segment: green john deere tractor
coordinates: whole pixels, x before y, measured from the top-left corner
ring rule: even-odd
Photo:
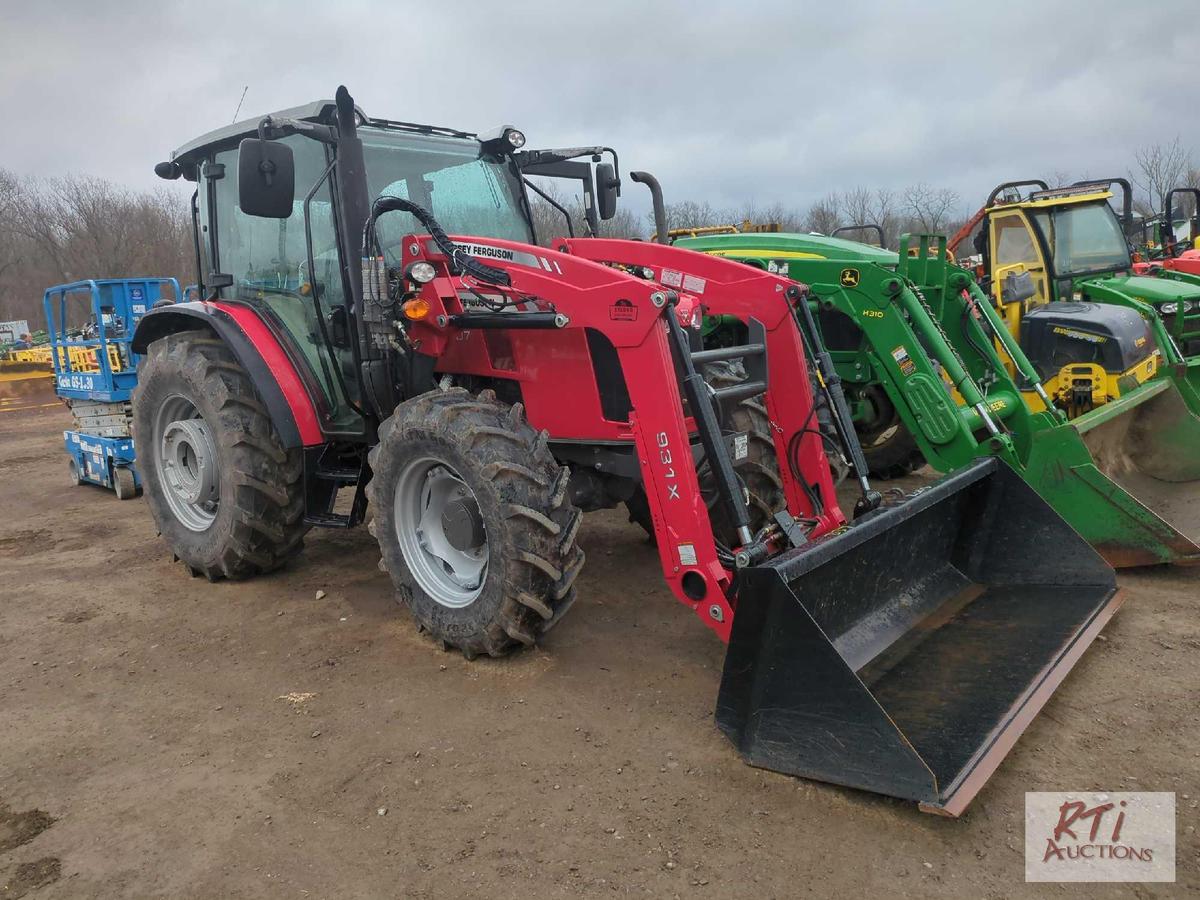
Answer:
[[[1175,442],[1188,435],[1200,440],[1200,406],[1180,355],[1156,349],[1170,343],[1152,306],[1135,315],[1090,303],[1046,303],[1059,316],[1076,312],[1079,320],[1056,319],[1046,328],[1025,326],[1015,333],[970,272],[950,264],[944,236],[905,236],[899,254],[860,243],[820,235],[731,233],[677,240],[678,245],[743,262],[808,283],[823,342],[848,395],[870,468],[883,477],[904,474],[927,462],[941,472],[955,471],[981,455],[997,455],[1010,464],[1114,566],[1200,562],[1200,547],[1114,481],[1131,465],[1172,482],[1200,477],[1193,452]],[[1047,371],[1056,376],[1065,366],[1062,348],[1034,358],[1023,348],[1040,336],[1095,329],[1094,320],[1110,312],[1122,313],[1114,321],[1133,333],[1130,342],[1168,359],[1147,382],[1112,400],[1084,410],[1063,403],[1045,387]],[[706,343],[716,346],[735,340],[736,325],[715,319],[707,323]],[[1088,359],[1088,373],[1107,356],[1097,352]],[[1030,325],[1039,318],[1026,312]]]

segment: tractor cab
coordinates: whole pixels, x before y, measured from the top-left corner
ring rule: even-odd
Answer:
[[[1023,197],[1004,198],[989,205],[976,247],[984,259],[985,281],[1004,317],[1014,326],[1019,322],[1021,311],[1050,302],[1074,299],[1074,279],[1126,272],[1131,268],[1130,253],[1122,226],[1109,204],[1112,192],[1090,185],[1054,190],[1040,190]]]
[[[997,187],[972,223],[982,223],[974,243],[981,260],[981,283],[1006,325],[1036,369],[1052,402],[1073,418],[1128,395],[1155,377],[1164,361],[1178,354],[1168,337],[1156,333],[1161,313],[1172,311],[1167,295],[1178,292],[1134,274],[1128,237],[1133,226],[1131,189],[1125,179],[1110,179],[1052,188],[1042,181],[1011,182]],[[1123,211],[1119,216],[1111,204],[1114,182],[1124,190]],[[1044,401],[1026,386],[1024,396],[1034,409],[1041,409]]]
[[[354,323],[353,280],[366,277],[366,296],[384,295],[390,285],[375,282],[399,278],[404,236],[424,229],[410,213],[395,210],[379,222],[377,237],[382,263],[352,273],[362,237],[345,223],[364,220],[371,203],[381,198],[398,198],[420,204],[453,234],[478,234],[526,244],[536,242],[527,190],[531,175],[572,178],[583,184],[588,225],[594,232],[599,217],[611,217],[619,184],[614,163],[598,163],[608,148],[578,148],[566,151],[523,151],[524,134],[507,126],[486,134],[372,118],[355,106],[358,148],[339,146],[335,101],[324,100],[229,125],[188,142],[155,169],[162,178],[183,178],[196,184],[192,202],[199,299],[240,301],[262,313],[289,358],[304,360],[305,388],[318,411],[322,434],[358,440],[368,426],[360,367],[373,355]],[[243,185],[266,167],[277,168],[273,197],[264,197],[260,185]],[[275,209],[246,208],[257,201],[280,204]],[[577,154],[593,157],[585,163],[573,159]]]

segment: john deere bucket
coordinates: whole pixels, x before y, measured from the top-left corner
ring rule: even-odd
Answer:
[[[1200,418],[1191,411],[1175,379],[1163,377],[1149,381],[1126,394],[1087,413],[1072,422],[1081,434],[1101,470],[1119,481],[1124,474],[1135,470],[1165,482],[1182,482],[1200,479]],[[1184,388],[1191,390],[1185,381]]]
[[[1005,463],[989,458],[975,462],[904,502],[844,531],[744,571],[716,712],[717,723],[751,765],[916,801],[927,811],[956,816],[966,807],[1121,602],[1112,569]]]

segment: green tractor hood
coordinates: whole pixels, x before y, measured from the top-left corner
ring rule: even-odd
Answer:
[[[893,267],[899,262],[897,253],[859,242],[816,234],[794,233],[741,233],[677,239],[675,246],[719,256],[731,256],[743,259],[784,260],[790,258],[828,259],[867,262]]]
[[[1104,286],[1154,306],[1167,302],[1190,301],[1194,303],[1200,301],[1200,288],[1192,285],[1162,278],[1136,275],[1132,276],[1116,276],[1093,279],[1088,279],[1086,283]]]

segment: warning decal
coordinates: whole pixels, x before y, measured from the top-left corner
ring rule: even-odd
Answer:
[[[617,299],[610,308],[610,318],[615,321],[636,321],[638,314],[638,308],[629,299]]]

